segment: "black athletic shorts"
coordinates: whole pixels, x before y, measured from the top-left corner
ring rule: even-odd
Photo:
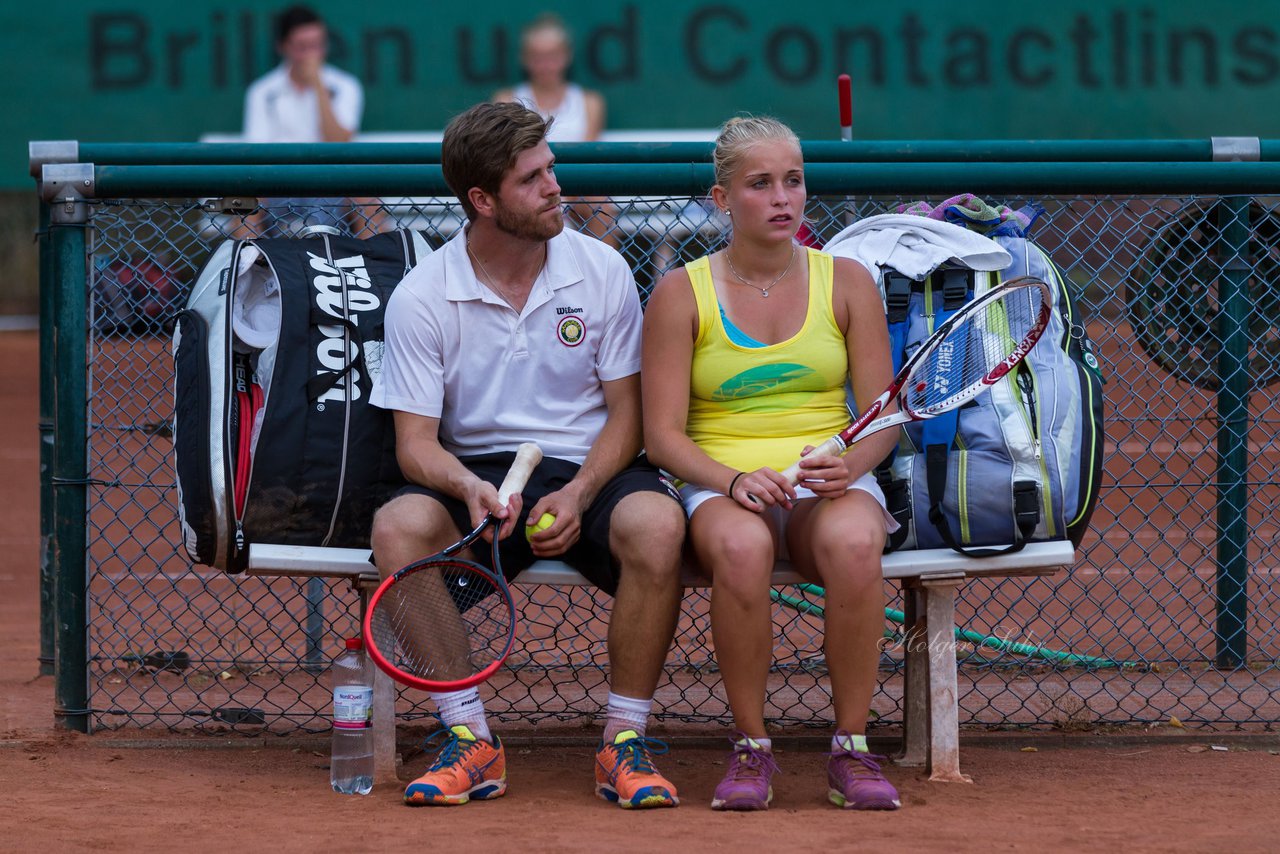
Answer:
[[[612,511],[623,498],[635,492],[656,492],[668,495],[678,504],[679,496],[673,485],[642,455],[633,464],[616,475],[606,484],[583,514],[580,537],[567,552],[554,558],[564,561],[609,595],[616,594],[620,566],[609,551],[609,525]],[[509,581],[537,560],[524,533],[528,513],[541,498],[566,486],[580,470],[579,464],[545,456],[535,469],[522,493],[522,510],[513,533],[500,543],[500,557],[505,575]],[[503,480],[515,457],[512,451],[459,458],[465,467],[480,478],[496,486]],[[426,487],[411,484],[398,491],[395,495],[418,494],[430,496],[443,504],[461,534],[471,530],[472,524],[465,502]],[[473,560],[491,569],[491,550],[482,540],[471,546]]]

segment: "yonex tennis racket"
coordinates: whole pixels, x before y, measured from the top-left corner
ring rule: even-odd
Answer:
[[[383,581],[371,597],[362,628],[369,655],[376,665],[398,682],[425,691],[447,692],[465,689],[488,679],[504,663],[515,637],[516,610],[501,568],[499,557],[498,519],[490,512],[476,528],[438,554],[414,562]],[[498,491],[498,500],[505,505],[513,494],[520,493],[543,454],[534,442],[520,445],[512,465]],[[488,527],[494,526],[491,548],[493,570],[455,556],[482,536]]]
[[[886,391],[845,429],[813,450],[810,455],[841,455],[858,439],[908,422],[925,420],[956,408],[980,395],[1009,373],[1029,353],[1047,327],[1051,314],[1051,291],[1043,281],[1026,275],[1006,282],[967,303],[937,329],[904,364]],[[794,485],[800,481],[801,471],[798,462],[781,473]],[[898,412],[880,415],[896,399]]]

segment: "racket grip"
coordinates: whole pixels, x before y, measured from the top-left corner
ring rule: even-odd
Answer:
[[[501,485],[498,494],[499,501],[504,505],[508,502],[511,496],[521,492],[528,481],[534,469],[541,460],[543,455],[539,446],[535,443],[529,442],[520,445],[517,450],[515,459]]]
[[[839,436],[833,436],[811,451],[808,457],[824,455],[834,455],[838,456],[844,453],[848,446]],[[780,473],[794,486],[800,482],[801,474],[799,460]]]

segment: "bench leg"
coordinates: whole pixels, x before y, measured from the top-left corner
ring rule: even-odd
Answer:
[[[930,780],[936,782],[972,782],[971,778],[961,773],[959,765],[958,686],[954,626],[955,595],[964,578],[952,579],[925,580],[920,583],[925,590],[929,656],[930,737]]]
[[[374,784],[399,784],[400,757],[397,750],[395,705],[396,701],[396,687],[392,679],[378,667],[373,666],[373,695],[372,724],[374,735]],[[375,586],[356,583],[360,599],[360,619],[363,624],[368,605],[368,600]]]
[[[396,719],[395,712],[396,690],[394,681],[380,669],[374,667],[373,713],[374,747],[374,784],[389,783],[399,784],[399,769],[400,759],[396,744]]]
[[[926,766],[928,762],[929,717],[928,696],[930,662],[924,622],[920,604],[924,596],[923,591],[903,584],[905,653],[904,696],[904,727],[903,752],[896,760],[897,764],[910,767]]]

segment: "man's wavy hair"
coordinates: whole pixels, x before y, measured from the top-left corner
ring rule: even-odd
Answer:
[[[442,142],[441,164],[445,181],[460,202],[469,220],[475,220],[476,211],[467,196],[472,187],[496,195],[503,179],[521,153],[537,145],[545,139],[552,121],[518,103],[480,103],[451,120],[445,130]]]

